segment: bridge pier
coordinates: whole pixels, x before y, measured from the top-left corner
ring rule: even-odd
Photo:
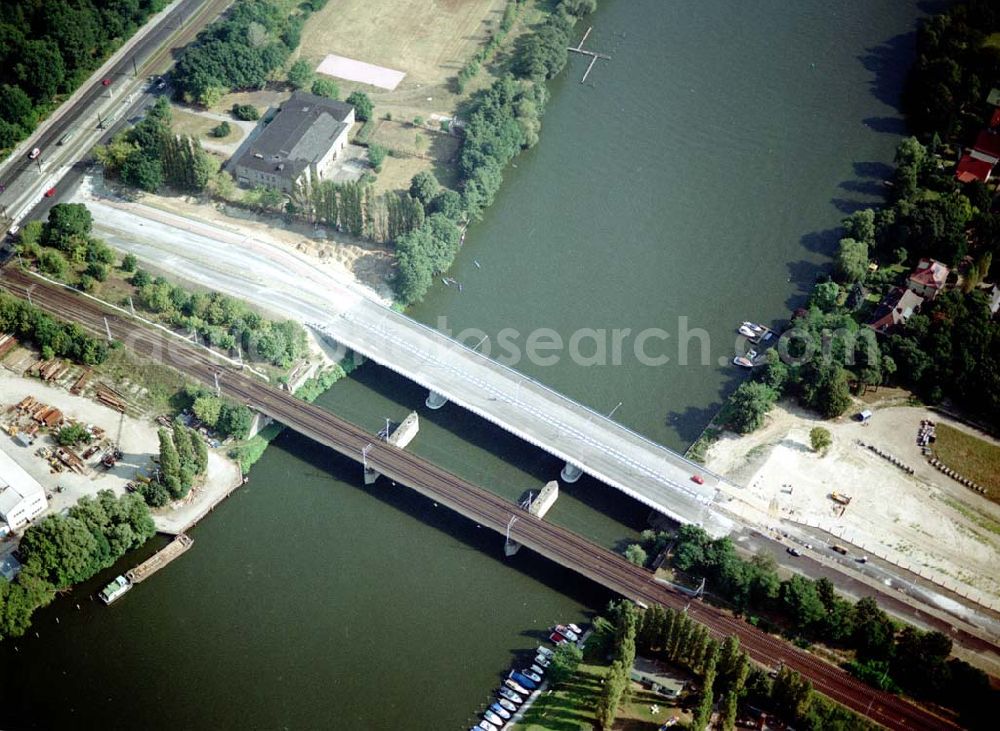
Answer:
[[[385,436],[387,443],[400,448],[405,448],[412,440],[416,435],[419,430],[419,423],[418,414],[414,411],[409,414],[391,433],[386,433]],[[368,466],[366,461],[364,468],[364,484],[367,486],[373,485],[382,474]]]
[[[424,404],[430,409],[435,410],[439,409],[448,403],[448,399],[439,393],[431,390]]]
[[[582,469],[568,462],[567,462],[561,471],[560,476],[563,481],[571,484],[576,482],[579,480],[583,473]]]

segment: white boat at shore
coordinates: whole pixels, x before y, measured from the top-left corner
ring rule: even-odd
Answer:
[[[741,325],[738,329],[739,334],[745,337],[750,338],[755,338],[760,334],[745,325]]]
[[[543,657],[551,659],[555,652],[552,649],[542,645],[541,645],[536,650],[537,654],[542,655]]]
[[[101,600],[108,606],[126,593],[132,588],[132,583],[124,576],[119,576],[106,586],[100,593]]]
[[[744,356],[735,356],[732,361],[734,365],[744,368],[753,368],[754,365],[752,360]]]
[[[484,719],[498,728],[502,728],[505,724],[505,720],[492,711],[488,709],[484,713]]]

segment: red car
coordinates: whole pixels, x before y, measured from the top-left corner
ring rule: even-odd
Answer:
[[[697,484],[701,485],[704,484],[704,478],[699,475],[692,475],[691,480]]]
[[[49,189],[44,193],[45,197],[52,197],[54,196],[56,192],[56,188],[54,187]]]
[[[112,78],[106,78],[102,81],[102,85],[106,87],[110,86],[112,82]]]

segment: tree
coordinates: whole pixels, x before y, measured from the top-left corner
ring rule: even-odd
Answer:
[[[231,132],[231,127],[227,121],[223,121],[219,124],[211,129],[211,134],[217,138],[222,138],[228,136]]]
[[[842,281],[852,283],[861,279],[868,270],[868,245],[864,242],[849,238],[842,238],[839,243],[838,251],[835,258],[835,271]]]
[[[853,213],[843,220],[843,227],[847,237],[863,243],[870,247],[875,245],[876,230],[875,221],[875,210],[868,208]]]
[[[74,242],[84,240],[91,233],[93,220],[90,212],[84,204],[75,203],[71,204],[60,203],[53,206],[49,213],[48,219],[43,228],[41,240],[43,244],[66,250]]]
[[[382,166],[386,157],[387,152],[384,147],[376,143],[373,143],[368,146],[368,155],[369,161],[373,168],[377,172],[381,172]]]
[[[192,406],[192,410],[195,416],[203,423],[212,429],[216,426],[219,420],[223,404],[222,400],[218,397],[207,395],[196,397]]]
[[[597,709],[597,718],[598,724],[602,729],[609,730],[613,727],[620,702],[627,688],[629,669],[625,668],[621,662],[617,660],[612,663],[606,675]]]
[[[194,450],[196,474],[206,474],[208,463],[208,454],[206,441],[201,436],[193,432],[190,435]]]
[[[241,404],[237,405],[225,403],[222,407],[217,423],[217,427],[221,433],[232,436],[237,439],[245,439],[248,435],[253,422],[253,414],[247,406]]]
[[[49,274],[58,279],[63,278],[66,274],[68,268],[68,264],[64,256],[58,251],[50,249],[46,249],[41,254],[39,258],[39,267],[42,272]]]
[[[576,17],[582,17],[594,12],[597,6],[597,0],[562,0],[559,7],[567,13]]]
[[[164,179],[162,164],[160,160],[143,153],[140,149],[129,155],[121,169],[121,180],[127,184],[145,191],[154,193],[163,185]]]
[[[189,465],[195,467],[196,463],[194,448],[191,437],[191,431],[178,422],[174,422],[172,429],[172,437],[182,467]]]
[[[767,414],[777,399],[777,392],[765,383],[753,381],[746,381],[737,388],[724,409],[724,416],[727,422],[738,432],[744,434],[752,432],[762,425]]]
[[[795,575],[781,584],[780,601],[800,632],[807,632],[825,616],[826,610],[816,588],[815,582],[800,575]]]
[[[428,208],[428,213],[439,213],[456,222],[460,220],[464,214],[461,195],[455,191],[448,189],[442,189],[434,198]]]
[[[885,613],[878,606],[875,600],[870,597],[864,597],[855,604],[853,610],[854,629],[853,642],[860,659],[887,659],[891,654],[895,632],[891,621]]]
[[[185,492],[181,484],[181,462],[170,433],[162,428],[158,430],[161,479],[173,499],[179,499]]]
[[[61,446],[74,446],[83,442],[89,443],[92,437],[83,424],[77,423],[59,429],[57,436],[57,440]]]
[[[838,362],[811,362],[803,370],[801,398],[804,404],[827,418],[834,418],[844,413],[851,403],[847,372]]]
[[[290,84],[297,89],[303,89],[311,86],[315,76],[312,66],[304,59],[298,59],[290,68],[287,75],[287,78]]]
[[[138,260],[135,255],[131,253],[127,253],[122,259],[120,266],[121,270],[125,272],[136,272]]]
[[[583,658],[583,652],[576,644],[566,643],[556,648],[547,671],[548,679],[555,684],[561,683],[573,675]]]
[[[373,105],[369,97],[364,92],[358,91],[354,91],[347,97],[346,102],[354,106],[356,117],[360,120],[365,121],[372,119],[373,109]]]
[[[419,201],[425,206],[429,205],[431,201],[438,192],[439,185],[434,175],[431,171],[426,170],[416,173],[411,180],[409,191],[411,196]]]
[[[835,309],[840,293],[840,288],[835,282],[829,281],[819,283],[814,287],[809,300],[810,305],[818,308],[824,312],[831,312]]]
[[[626,549],[624,553],[625,558],[631,563],[637,566],[644,566],[647,560],[647,555],[645,550],[638,544],[630,544]]]
[[[318,78],[312,83],[311,92],[315,95],[335,99],[339,97],[340,92],[338,84],[332,79],[328,78]]]
[[[719,651],[717,647],[708,658],[705,664],[705,670],[702,680],[702,687],[697,705],[694,710],[692,721],[689,727],[692,731],[704,731],[710,720],[714,701],[713,686],[716,676],[716,668],[719,656]]]
[[[231,110],[231,112],[236,119],[243,121],[257,121],[260,117],[260,113],[252,104],[234,104]]]
[[[832,444],[832,435],[828,429],[821,427],[814,427],[810,432],[810,441],[813,451],[820,452],[824,455]]]

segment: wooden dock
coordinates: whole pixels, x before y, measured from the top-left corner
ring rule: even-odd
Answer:
[[[583,45],[592,31],[592,27],[589,27],[576,47],[568,47],[567,51],[591,57],[591,60],[580,82],[581,84],[585,82],[598,59],[611,60],[611,56],[583,49]]]
[[[187,534],[179,534],[166,546],[138,566],[126,573],[126,578],[133,583],[138,583],[144,580],[188,550],[194,542]]]

